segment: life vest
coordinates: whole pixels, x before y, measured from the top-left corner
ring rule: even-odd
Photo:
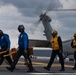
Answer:
[[[54,50],[58,50],[59,49],[58,38],[58,34],[57,36],[53,38],[53,36],[51,40],[52,48]]]
[[[76,40],[73,40],[73,45],[76,46]],[[76,51],[76,48],[73,48],[74,51]]]

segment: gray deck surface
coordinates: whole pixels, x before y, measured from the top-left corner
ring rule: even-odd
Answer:
[[[12,72],[8,71],[6,68],[6,66],[10,66],[6,63],[4,61],[3,63],[0,67],[0,74],[3,75],[51,75],[49,74],[54,75],[60,75],[58,74],[62,75],[60,74],[65,75],[63,74],[68,75],[76,75],[76,70],[72,70],[74,63],[74,61],[65,61],[65,71],[61,71],[63,72],[59,71],[61,67],[61,66],[58,60],[55,60],[50,70],[50,71],[45,70],[43,67],[47,65],[48,61],[46,60],[39,60],[41,61],[37,60],[32,60],[33,66],[35,70],[35,71],[31,73],[27,73],[28,68],[27,68],[25,64],[24,66],[24,60],[22,59],[20,60],[19,61],[17,65],[16,64],[16,69]],[[39,62],[38,63],[38,61],[39,61]]]

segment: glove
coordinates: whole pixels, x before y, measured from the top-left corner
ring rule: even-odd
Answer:
[[[27,54],[27,50],[24,50],[24,53]]]
[[[63,53],[63,50],[61,49],[60,48],[59,53]]]
[[[76,48],[76,45],[74,45],[73,48]]]
[[[10,52],[10,49],[8,48],[5,50],[8,52]]]
[[[10,51],[10,49],[8,47],[6,51]]]
[[[0,45],[0,49],[1,51],[1,47]]]

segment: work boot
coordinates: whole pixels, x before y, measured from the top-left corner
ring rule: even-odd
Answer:
[[[76,70],[76,67],[73,67],[72,70]]]
[[[49,71],[50,71],[50,68],[46,67],[42,67],[45,69]]]
[[[35,69],[30,69],[26,72],[33,72],[34,70]]]
[[[61,68],[60,71],[65,71],[65,69],[63,68]]]
[[[75,59],[75,63],[73,68],[71,69],[76,70],[76,61]]]
[[[10,67],[6,67],[9,71],[14,72],[12,71],[15,70]]]

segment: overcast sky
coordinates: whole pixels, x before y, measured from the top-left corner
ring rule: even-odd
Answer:
[[[29,39],[42,39],[46,40],[46,37],[44,36],[43,35],[44,28],[41,22],[39,23],[41,24],[37,25],[35,23],[39,20],[39,16],[41,12],[47,11],[48,9],[51,11],[47,12],[47,14],[50,18],[51,16],[52,22],[49,24],[51,25],[53,29],[57,30],[59,34],[62,38],[62,40],[66,40],[71,38],[76,31],[76,11],[52,11],[49,9],[60,9],[58,8],[63,9],[76,9],[76,0],[0,0],[0,29],[2,29],[4,33],[5,33],[9,34],[11,42],[11,47],[17,47],[17,43],[19,32],[18,33],[17,28],[19,24],[23,24],[25,27],[25,31],[28,33]]]

